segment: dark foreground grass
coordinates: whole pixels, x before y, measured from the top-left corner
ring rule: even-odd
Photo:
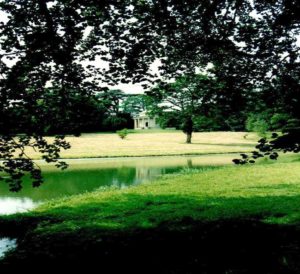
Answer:
[[[280,163],[269,165],[259,165],[244,167],[226,167],[198,172],[192,171],[186,174],[166,176],[154,183],[142,185],[123,190],[110,189],[81,195],[49,203],[30,213],[0,218],[2,235],[19,236],[19,248],[10,254],[1,263],[1,269],[12,271],[13,268],[32,269],[32,265],[40,267],[57,267],[62,264],[70,269],[84,265],[86,269],[92,266],[97,266],[100,273],[120,273],[128,270],[132,273],[300,273],[300,163]]]

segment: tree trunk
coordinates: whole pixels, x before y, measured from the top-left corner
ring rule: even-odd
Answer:
[[[189,144],[191,143],[193,128],[193,121],[191,116],[188,117],[187,116],[184,124],[184,132],[185,132],[187,137],[186,139],[186,143]]]
[[[192,134],[192,132],[186,132],[186,137],[187,135],[186,142],[187,144],[191,144]]]

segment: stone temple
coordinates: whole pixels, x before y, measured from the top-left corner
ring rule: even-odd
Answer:
[[[160,128],[159,124],[157,122],[157,118],[155,117],[151,117],[145,112],[147,111],[144,111],[133,117],[134,121],[134,129],[151,129]]]

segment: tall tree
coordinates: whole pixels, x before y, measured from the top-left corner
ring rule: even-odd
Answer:
[[[98,94],[97,93],[97,98],[99,98],[102,102],[103,105],[105,105],[109,112],[110,113],[115,115],[119,113],[120,111],[120,106],[122,101],[125,96],[125,94],[122,90],[116,89],[110,89],[112,90],[107,90]]]
[[[285,99],[284,108],[290,108],[290,99],[294,102],[291,104],[299,110],[299,104],[296,93],[299,88],[299,46],[298,42],[300,30],[300,2],[296,0],[253,1],[249,0],[241,0],[231,1],[225,0],[203,1],[177,1],[173,0],[157,1],[133,1],[132,15],[135,19],[131,23],[127,39],[139,41],[131,51],[124,52],[119,66],[126,68],[135,67],[136,71],[145,70],[146,56],[154,55],[161,60],[160,74],[169,79],[179,74],[193,73],[200,69],[204,69],[209,63],[215,67],[215,75],[221,80],[226,82],[227,89],[226,97],[238,101],[245,96],[254,97],[261,91],[266,84],[270,85],[278,76],[282,79],[279,90],[282,91],[279,96]],[[269,143],[266,139],[261,147],[265,150],[268,143],[268,149],[298,152],[300,145],[300,134],[295,120],[285,132],[283,136],[277,136]],[[116,33],[106,41],[107,45],[113,45],[115,40],[122,48],[125,42],[119,42],[124,32],[120,31]],[[228,109],[237,107],[240,103],[232,103]],[[245,91],[249,94],[240,94]],[[117,25],[122,29],[122,24]],[[293,112],[298,115],[294,108]]]
[[[43,159],[49,162],[55,162],[57,167],[64,168],[68,165],[59,159],[60,149],[67,149],[71,146],[64,139],[65,134],[79,134],[85,118],[90,110],[86,106],[85,101],[91,101],[90,97],[103,90],[97,82],[98,69],[91,66],[85,66],[84,50],[89,39],[85,38],[90,20],[99,25],[111,20],[107,11],[113,8],[114,1],[108,1],[104,3],[80,1],[65,1],[23,0],[5,1],[1,0],[0,4],[1,14],[7,17],[0,25],[0,140],[1,147],[0,152],[0,174],[7,173],[0,178],[6,181],[13,192],[21,189],[22,176],[29,171],[34,186],[40,185],[42,181],[41,170],[27,155],[29,147],[41,153]],[[48,127],[59,129],[55,132],[56,136],[51,144],[44,136],[48,133]],[[21,135],[16,131],[17,121],[28,120],[22,131]]]
[[[197,74],[199,75],[190,75],[178,77],[174,83],[162,84],[152,89],[146,94],[153,98],[154,107],[152,107],[152,113],[162,116],[166,115],[166,111],[172,111],[176,113],[178,118],[182,121],[182,129],[186,135],[186,143],[191,143],[192,138],[192,134],[194,130],[194,120],[201,114],[206,114],[211,106],[216,103],[216,99],[223,87],[223,84],[219,82],[215,79],[206,75]]]
[[[137,115],[141,112],[146,110],[147,108],[148,103],[147,96],[146,96],[143,94],[128,94],[124,100],[123,101],[121,105],[122,110],[127,113],[131,114],[133,116]]]

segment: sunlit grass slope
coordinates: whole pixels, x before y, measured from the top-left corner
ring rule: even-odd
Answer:
[[[41,235],[45,234],[49,235],[63,233],[73,233],[80,230],[128,230],[142,228],[154,228],[163,223],[168,223],[176,229],[181,229],[175,224],[187,217],[202,222],[232,218],[253,218],[267,222],[284,223],[294,223],[300,221],[300,163],[277,163],[270,165],[261,165],[242,167],[217,167],[200,171],[191,171],[184,174],[166,176],[151,184],[145,184],[127,189],[121,190],[112,189],[84,194],[46,204],[27,214],[23,215],[22,219],[31,218],[43,220],[48,219],[47,223],[41,221],[34,233]],[[16,216],[6,218],[16,218]]]
[[[140,156],[178,155],[221,153],[230,153],[252,151],[258,139],[256,133],[234,132],[217,132],[193,133],[192,144],[185,144],[185,135],[180,131],[148,131],[142,131],[138,133],[130,133],[125,140],[120,139],[117,134],[113,133],[101,134],[84,134],[80,137],[67,137],[67,140],[71,143],[72,149],[62,152],[61,156],[64,158],[77,158],[100,157]],[[40,158],[37,153],[30,151],[29,154],[35,158]]]

